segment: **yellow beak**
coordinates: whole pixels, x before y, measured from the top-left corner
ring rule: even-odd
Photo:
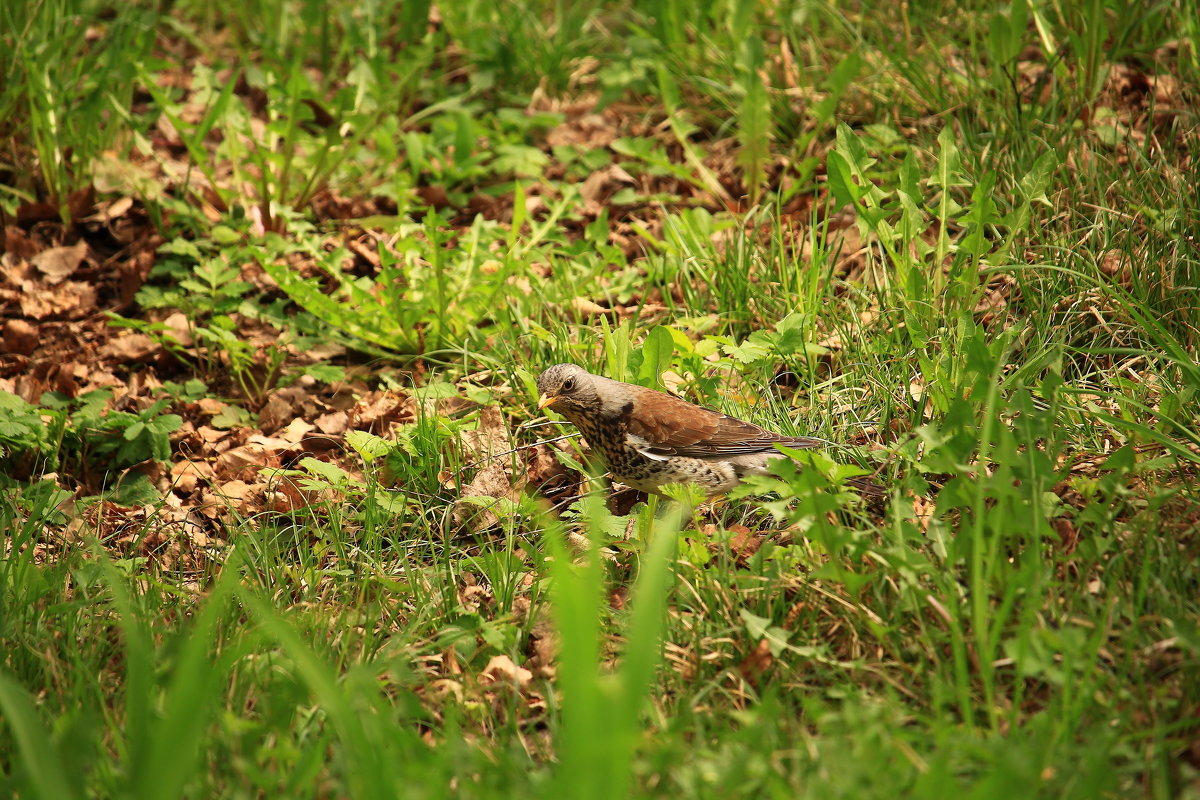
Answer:
[[[543,395],[539,398],[538,405],[538,409],[542,410],[552,405],[556,402],[561,399],[561,395]]]

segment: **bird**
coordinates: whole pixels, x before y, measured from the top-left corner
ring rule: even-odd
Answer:
[[[748,475],[766,475],[769,460],[784,457],[775,444],[798,449],[810,449],[829,445],[824,439],[780,435],[743,420],[701,407],[666,393],[593,374],[574,364],[561,363],[545,369],[537,379],[538,410],[552,408],[576,426],[592,449],[599,453],[612,477],[623,484],[651,494],[670,483],[696,483],[710,497],[730,491]],[[868,494],[884,494],[881,486],[852,478],[846,483]]]

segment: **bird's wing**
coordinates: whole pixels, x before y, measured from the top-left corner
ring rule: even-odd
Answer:
[[[648,457],[660,459],[676,456],[706,459],[774,451],[773,443],[795,448],[812,448],[824,445],[824,441],[807,437],[784,437],[733,417],[708,410],[661,392],[645,389],[635,393],[633,403],[624,420],[632,445]]]

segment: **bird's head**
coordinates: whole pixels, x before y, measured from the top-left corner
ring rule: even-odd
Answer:
[[[551,407],[567,416],[575,414],[594,414],[600,411],[603,403],[599,390],[602,379],[573,364],[557,364],[546,369],[538,378],[537,385],[540,396],[538,404],[539,410]]]

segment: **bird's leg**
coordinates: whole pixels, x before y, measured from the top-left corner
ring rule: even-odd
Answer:
[[[617,516],[625,516],[637,503],[646,499],[647,495],[639,490],[629,487],[619,489],[614,489],[609,497],[608,507],[610,512]]]

